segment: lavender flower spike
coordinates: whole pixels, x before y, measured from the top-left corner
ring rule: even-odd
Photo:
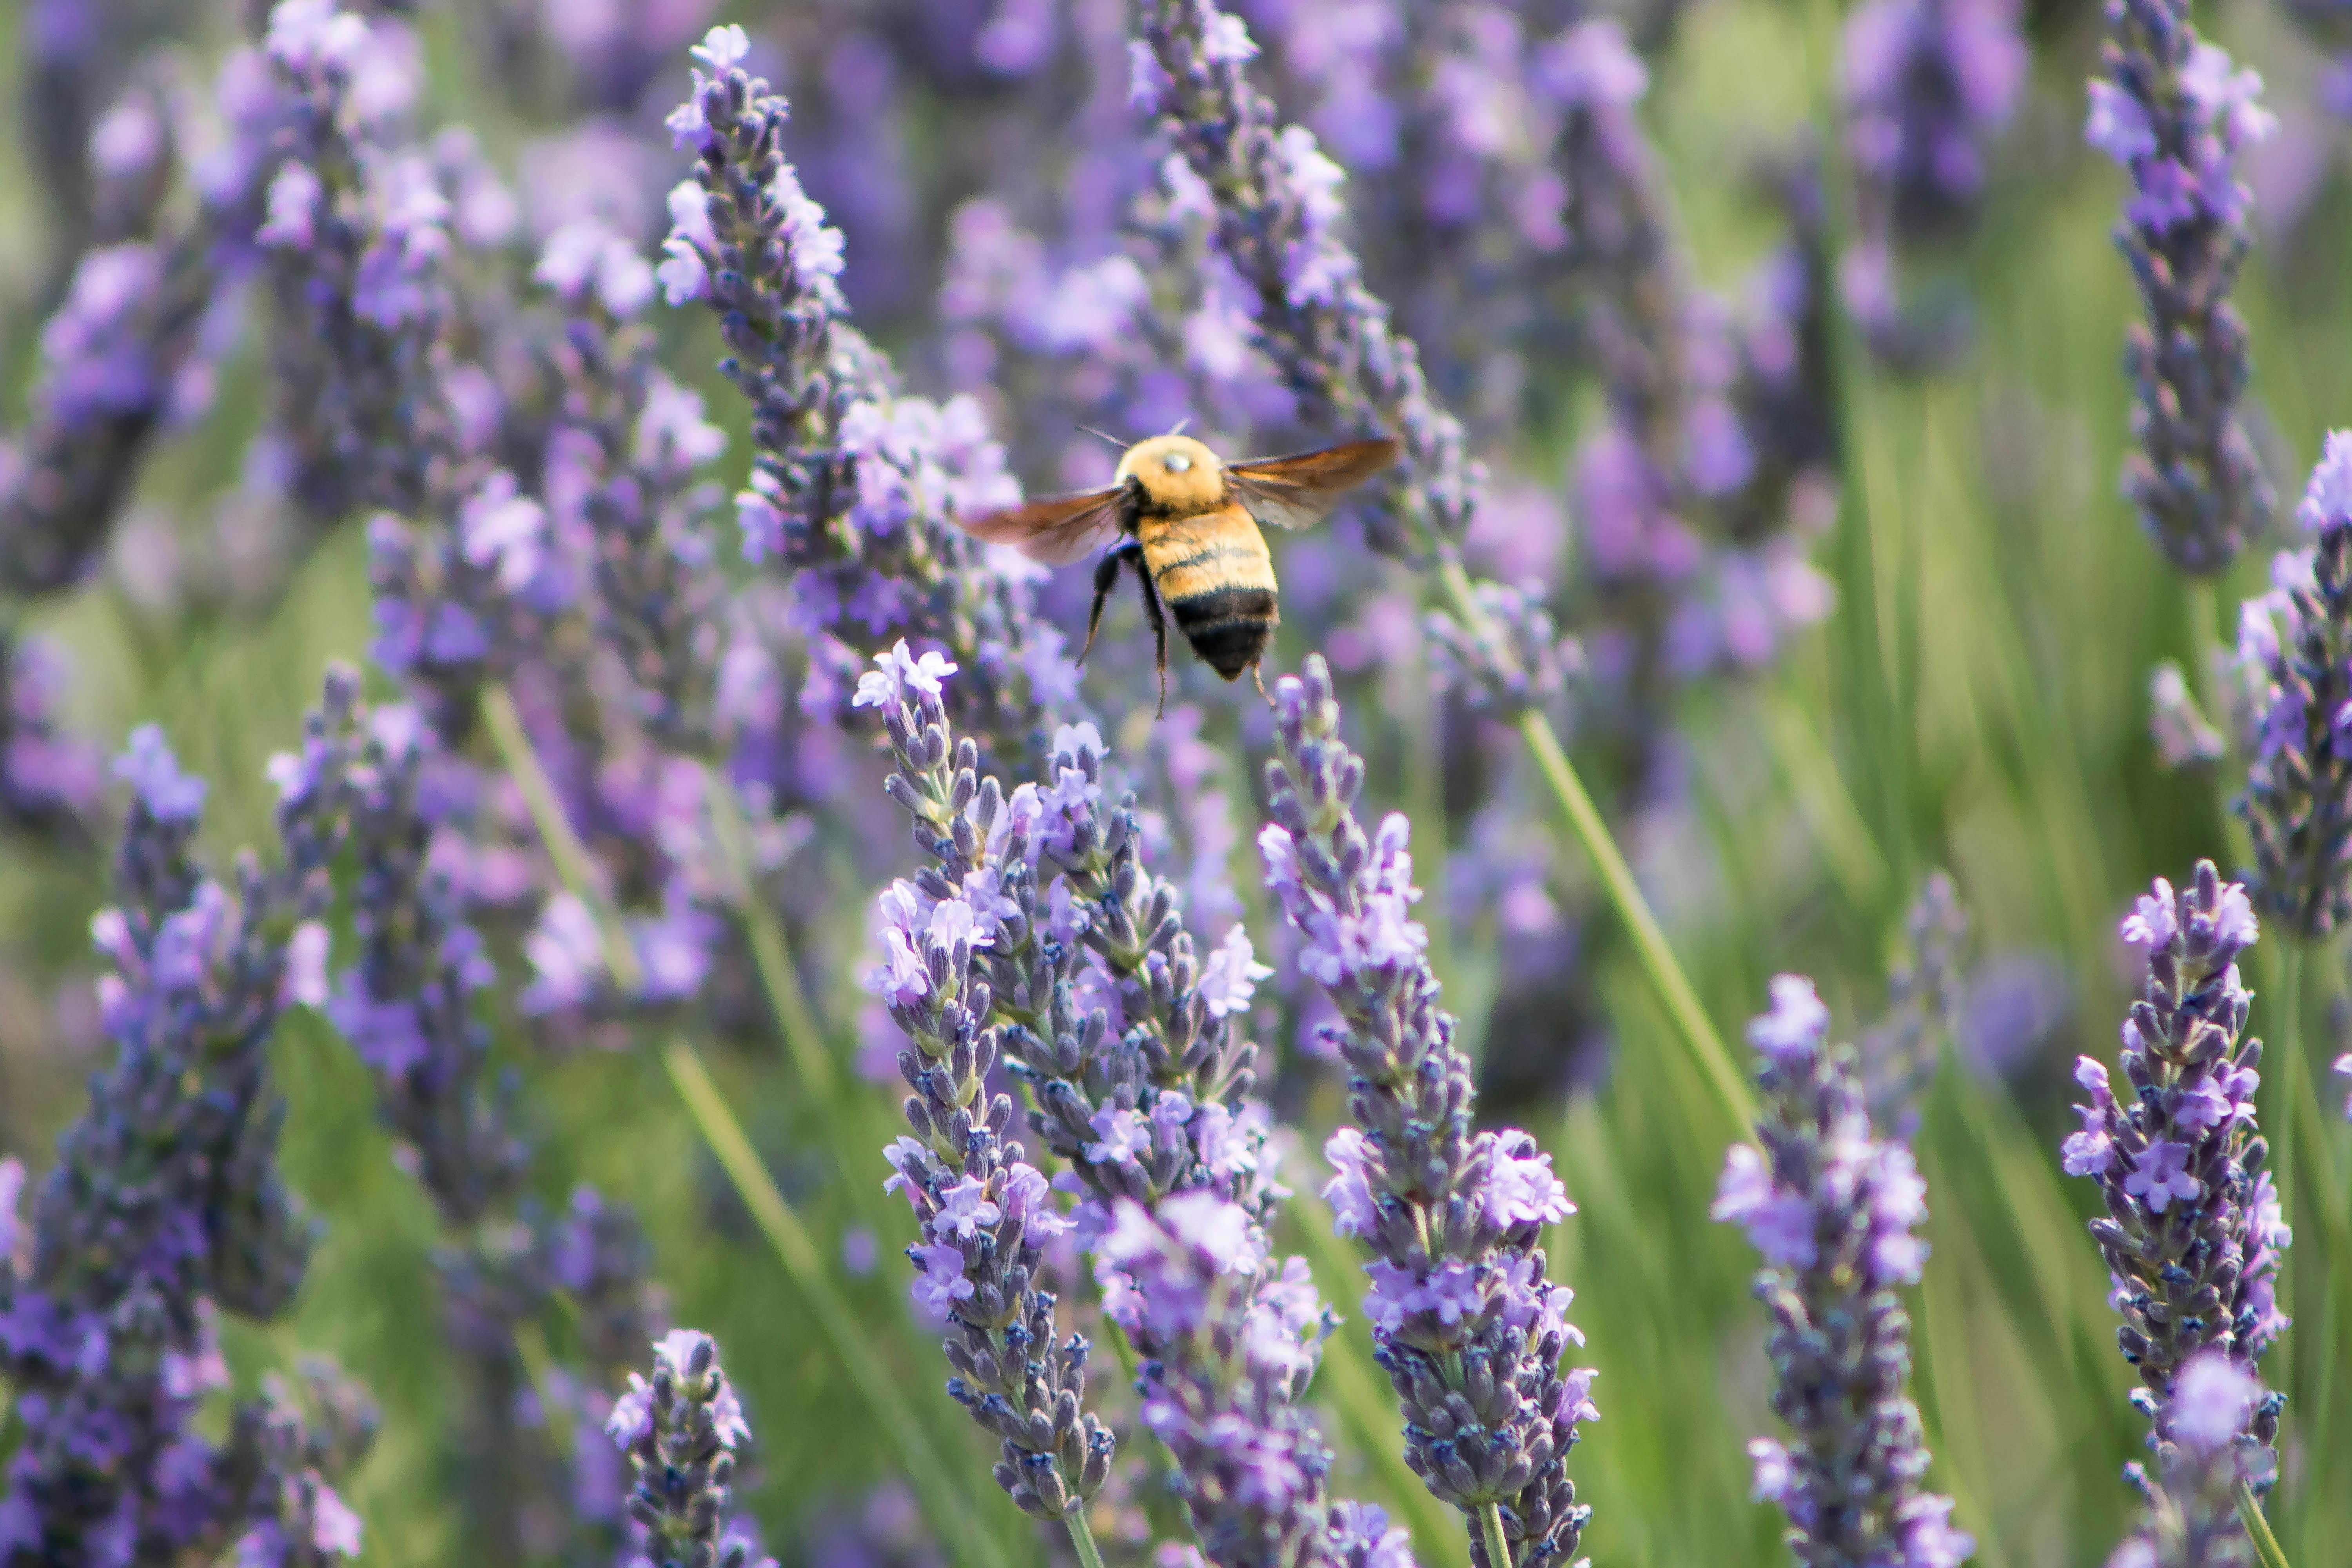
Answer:
[[[1376,1255],[1366,1303],[1378,1358],[1395,1384],[1406,1420],[1406,1460],[1436,1497],[1468,1514],[1476,1568],[1527,1568],[1571,1560],[1590,1509],[1578,1504],[1563,1467],[1580,1420],[1595,1417],[1587,1369],[1560,1373],[1560,1355],[1582,1336],[1560,1317],[1571,1292],[1547,1280],[1540,1231],[1574,1210],[1545,1156],[1526,1132],[1474,1131],[1472,1076],[1425,954],[1426,931],[1408,916],[1415,900],[1406,819],[1392,813],[1369,838],[1351,813],[1365,767],[1340,740],[1328,668],[1318,655],[1274,691],[1281,760],[1266,765],[1270,821],[1258,838],[1269,883],[1304,942],[1300,967],[1322,984],[1344,1022],[1326,1033],[1349,1069],[1352,1126],[1340,1129],[1325,1149],[1337,1174],[1327,1189],[1339,1234],[1360,1236]]]
[[[2106,78],[2091,82],[2086,140],[2129,170],[2135,191],[2115,236],[2139,284],[2149,320],[2130,329],[2126,364],[2135,388],[2134,435],[2141,448],[2126,462],[2123,489],[2164,553],[2182,571],[2207,575],[2221,573],[2273,511],[2275,497],[2237,411],[2249,374],[2247,330],[2226,299],[2249,245],[2249,195],[2234,175],[2235,157],[2268,135],[2276,122],[2256,102],[2262,79],[2195,35],[2186,0],[2107,0]]]
[[[2124,1024],[2121,1059],[2127,1092],[2116,1095],[2103,1064],[2083,1058],[2075,1076],[2088,1094],[2081,1130],[2064,1141],[2064,1169],[2098,1181],[2108,1213],[2090,1225],[2113,1276],[2121,1349],[2147,1385],[2134,1401],[2152,1419],[2158,1444],[2172,1441],[2171,1413],[2183,1370],[2200,1351],[2221,1350],[2251,1379],[2264,1351],[2288,1325],[2273,1296],[2280,1255],[2290,1240],[2264,1162],[2268,1149],[2254,1122],[2260,1041],[2242,1038],[2252,998],[2240,981],[2235,960],[2257,937],[2256,915],[2242,887],[2221,883],[2211,862],[2200,862],[2189,885],[2177,892],[2160,878],[2122,924],[2123,939],[2144,952],[2148,968],[2145,992]],[[2250,1405],[2245,1429],[2261,1446],[2273,1443],[2284,1396],[2273,1393]]]
[[[1058,633],[1032,616],[1024,579],[1004,574],[950,518],[1015,502],[1020,495],[975,399],[961,395],[942,405],[897,394],[888,360],[843,319],[841,236],[803,188],[781,145],[787,105],[740,65],[749,45],[741,26],[715,27],[698,49],[694,93],[668,120],[677,145],[696,150],[695,175],[671,192],[672,229],[658,276],[671,305],[702,300],[718,313],[730,354],[720,367],[751,405],[755,454],[751,487],[736,498],[747,559],[773,564],[793,577],[796,615],[827,655],[855,665],[835,629],[862,621],[865,636],[900,637],[949,649],[967,676],[958,686],[960,715],[1000,755],[1027,754],[1050,731],[1045,711],[1076,696],[1076,676]]]
[[[1007,795],[967,740],[950,747],[940,686],[952,671],[935,654],[915,660],[902,646],[878,658],[859,700],[882,709],[899,765],[888,788],[915,817],[918,840],[938,863],[885,896],[892,962],[871,983],[887,995],[898,988],[903,911],[961,889],[987,939],[974,942],[995,1049],[1031,1093],[1030,1124],[1087,1195],[1076,1219],[1094,1243],[1107,1309],[1141,1359],[1142,1418],[1178,1461],[1189,1519],[1217,1568],[1332,1567],[1377,1554],[1383,1568],[1410,1568],[1406,1544],[1376,1510],[1327,1500],[1330,1457],[1299,1400],[1329,1324],[1302,1259],[1276,1260],[1263,1224],[1275,1198],[1265,1108],[1248,1099],[1256,1048],[1238,1033],[1262,968],[1239,927],[1204,962],[1197,958],[1177,888],[1145,867],[1134,801],[1100,809],[1107,753],[1090,725],[1066,727],[1055,736],[1051,790],[1025,783]],[[935,1233],[944,1215],[985,1225],[984,1196],[905,1140],[893,1157],[918,1215]],[[1006,1187],[1041,1221],[1045,1187],[1033,1172]],[[1106,1006],[1080,1006],[1080,986],[1115,1000],[1124,1027],[1114,1030]]]
[[[1777,1502],[1789,1520],[1788,1540],[1800,1562],[1819,1568],[1900,1563],[1903,1568],[1951,1568],[1971,1555],[1974,1540],[1948,1525],[1951,1500],[1921,1489],[1928,1463],[1916,1407],[1904,1391],[1909,1370],[1908,1323],[1898,1290],[1917,1281],[1927,1249],[1912,1232],[1926,1216],[1924,1184],[1905,1142],[1874,1133],[1856,1052],[1828,1045],[1829,1014],[1804,976],[1783,974],[1772,981],[1772,1010],[1751,1023],[1748,1036],[1762,1058],[1758,1142],[1729,1149],[1713,1217],[1741,1225],[1766,1262],[1754,1288],[1773,1322],[1769,1348],[1776,1376],[1772,1403],[1797,1441],[1753,1440],[1756,1498]]]
[[[13,1389],[21,1431],[0,1500],[0,1565],[90,1561],[161,1562],[218,1552],[246,1524],[245,1503],[215,1480],[260,1459],[206,1441],[195,1424],[202,1398],[227,1382],[215,1331],[220,1310],[267,1320],[291,1300],[306,1267],[311,1231],[275,1170],[278,1119],[268,1074],[268,1040],[287,1005],[323,999],[329,869],[342,842],[345,796],[343,733],[357,679],[344,670],[329,676],[324,710],[310,717],[301,754],[275,768],[284,863],[267,871],[250,854],[241,858],[235,897],[191,855],[205,795],[204,781],[183,774],[157,729],[140,730],[115,771],[135,792],[114,874],[118,902],[92,919],[93,941],[115,965],[99,990],[116,1058],[92,1079],[90,1109],[65,1133],[37,1204],[28,1267],[0,1256],[0,1371]]]
[[[2223,1352],[2207,1350],[2188,1363],[2162,1417],[2173,1437],[2158,1446],[2155,1475],[2137,1461],[2126,1468],[2126,1478],[2147,1502],[2147,1522],[2111,1554],[2105,1568],[2252,1568],[2258,1560],[2236,1505],[2235,1490],[2240,1479],[2259,1482],[2266,1456],[2249,1451],[2253,1440],[2245,1432],[2263,1394],[2258,1382]]]
[[[2331,433],[2297,517],[2316,541],[2305,549],[2281,552],[2273,569],[2273,590],[2242,606],[2238,657],[2242,675],[2257,703],[2245,749],[2250,760],[2245,791],[2233,806],[2249,825],[2256,860],[2251,892],[2258,910],[2305,939],[2325,937],[2352,913],[2352,737],[2343,726],[2352,704],[2352,432]]]
[[[886,1186],[907,1196],[921,1228],[921,1244],[911,1247],[917,1301],[949,1322],[943,1351],[958,1373],[948,1392],[1003,1444],[994,1479],[1024,1511],[1085,1531],[1084,1505],[1108,1479],[1115,1439],[1084,1406],[1087,1340],[1077,1333],[1055,1345],[1055,1294],[1035,1289],[1045,1243],[1070,1227],[1011,1131],[1015,1109],[1010,1097],[987,1089],[1003,1041],[990,1021],[999,1003],[981,960],[999,941],[1024,942],[1030,933],[1000,919],[1001,885],[984,861],[991,840],[1013,829],[995,780],[979,783],[974,742],[950,742],[944,679],[959,668],[934,651],[915,658],[902,640],[862,679],[856,702],[880,709],[899,762],[889,792],[917,817],[917,840],[951,868],[893,885],[882,897],[886,961],[866,981],[911,1042],[898,1065],[914,1093],[903,1104],[916,1138],[899,1138],[886,1153],[897,1173]]]
[[[631,1373],[631,1391],[615,1403],[606,1430],[631,1462],[637,1482],[626,1503],[631,1517],[646,1531],[646,1560],[657,1568],[746,1568],[753,1547],[740,1536],[723,1536],[738,1445],[749,1441],[751,1432],[718,1359],[716,1341],[694,1330],[677,1329],[656,1342],[653,1379]],[[773,1559],[761,1559],[761,1568],[773,1568]]]

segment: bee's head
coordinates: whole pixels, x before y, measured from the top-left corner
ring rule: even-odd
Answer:
[[[1115,476],[1119,484],[1133,482],[1157,505],[1179,512],[1207,509],[1223,501],[1226,487],[1222,466],[1214,454],[1201,441],[1181,435],[1167,435],[1142,440],[1127,449]]]

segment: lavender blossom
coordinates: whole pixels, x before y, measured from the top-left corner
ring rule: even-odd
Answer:
[[[2241,675],[2257,705],[2244,747],[2249,757],[2246,789],[2232,807],[2249,825],[2256,862],[2250,888],[2257,910],[2305,940],[2325,937],[2352,911],[2352,738],[2343,728],[2352,714],[2352,432],[2332,433],[2297,516],[2315,543],[2280,554],[2273,569],[2273,590],[2242,605],[2238,652]]]
[[[2274,1299],[2279,1257],[2289,1243],[2254,1115],[2261,1042],[2242,1038],[2251,998],[2239,981],[2236,959],[2257,937],[2256,916],[2243,887],[2222,883],[2210,862],[2199,862],[2191,884],[2178,893],[2161,878],[2121,925],[2124,941],[2143,952],[2149,968],[2145,993],[2124,1025],[2121,1061],[2129,1093],[2119,1100],[2102,1064],[2084,1057],[2075,1074],[2090,1102],[2077,1107],[2084,1127],[2064,1141],[2063,1168],[2098,1182],[2108,1213],[2090,1224],[2114,1279],[2121,1349],[2146,1385],[2134,1401],[2152,1420],[2158,1446],[2176,1439],[2170,1424],[2187,1364],[2201,1351],[2221,1351],[2250,1380],[2257,1377],[2260,1357],[2288,1325]],[[2274,1441],[2283,1395],[2266,1394],[2249,1406],[2242,1429],[2264,1448]]]
[[[2228,741],[2208,718],[2192,693],[2186,674],[2176,661],[2160,661],[2150,672],[2150,732],[2160,762],[2168,770],[2207,769],[2221,761],[2228,749]]]
[[[341,974],[325,1012],[376,1079],[379,1113],[413,1158],[415,1173],[447,1226],[462,1231],[513,1199],[528,1154],[513,1126],[512,1086],[489,1080],[489,1033],[475,1013],[475,1000],[495,973],[446,870],[432,864],[433,821],[426,812],[427,766],[441,759],[420,714],[407,705],[385,705],[356,720],[352,836],[359,868],[351,910],[360,962]]]
[[[1965,342],[1964,301],[1936,299],[1907,304],[1897,297],[1897,269],[1906,251],[1966,231],[1985,187],[1985,145],[2008,123],[2025,74],[2027,57],[2014,0],[1870,0],[1849,14],[1844,29],[1843,80],[1860,237],[1844,263],[1847,300],[1875,353],[1899,369],[1933,369]]]
[[[2188,1362],[2161,1418],[2171,1436],[2158,1445],[2155,1470],[2136,1461],[2126,1468],[2126,1478],[2147,1502],[2147,1521],[2108,1558],[2106,1568],[2252,1568],[2259,1561],[2237,1508],[2236,1490],[2241,1479],[2260,1483],[2270,1457],[2255,1449],[2247,1430],[2264,1395],[2258,1380],[2222,1352],[2208,1350]]]
[[[1866,1106],[1859,1060],[1853,1049],[1828,1046],[1828,1012],[1804,976],[1780,975],[1772,982],[1773,1010],[1751,1022],[1748,1037],[1763,1058],[1759,1076],[1764,1104],[1756,1145],[1734,1144],[1727,1155],[1712,1215],[1741,1226],[1766,1262],[1755,1287],[1772,1321],[1773,1405],[1797,1438],[1793,1447],[1767,1437],[1750,1442],[1757,1499],[1775,1501],[1789,1518],[1788,1542],[1807,1568],[1885,1563],[1912,1568],[1953,1568],[1974,1552],[1974,1540],[1948,1525],[1951,1500],[1921,1489],[1928,1463],[1916,1409],[1904,1391],[1911,1363],[1900,1288],[1916,1284],[1927,1248],[1912,1232],[1926,1218],[1925,1184],[1904,1142],[1878,1136]]]
[[[30,1262],[0,1266],[0,1349],[23,1428],[0,1504],[0,1562],[73,1561],[80,1552],[162,1560],[210,1541],[235,1524],[210,1478],[227,1459],[194,1426],[199,1400],[227,1380],[214,1335],[217,1309],[267,1320],[291,1300],[306,1263],[311,1231],[273,1167],[278,1123],[267,1071],[268,1037],[286,1005],[322,1000],[329,868],[343,839],[347,755],[336,740],[356,692],[348,677],[331,677],[323,708],[309,721],[301,765],[281,776],[277,824],[286,858],[268,870],[249,855],[240,860],[235,897],[190,857],[205,785],[182,773],[157,730],[139,731],[115,770],[135,794],[116,864],[117,903],[92,920],[92,938],[115,966],[100,993],[118,1058],[92,1079],[90,1109],[64,1136],[36,1206]]]
[[[1461,424],[1432,401],[1414,345],[1391,331],[1386,308],[1367,289],[1359,262],[1338,233],[1345,209],[1337,191],[1346,177],[1304,126],[1276,127],[1273,105],[1249,82],[1243,68],[1257,52],[1240,19],[1220,12],[1211,0],[1155,0],[1140,28],[1151,69],[1139,74],[1138,100],[1160,114],[1168,137],[1216,201],[1215,238],[1256,298],[1254,336],[1315,420],[1386,431],[1401,438],[1404,452],[1385,489],[1396,516],[1375,541],[1392,552],[1421,552],[1458,542],[1486,484],[1483,468],[1469,458]]]
[[[154,435],[188,408],[204,388],[200,355],[216,290],[224,284],[208,233],[197,232],[163,240],[132,240],[90,250],[81,258],[63,303],[43,329],[41,373],[27,428],[14,443],[0,443],[0,580],[19,593],[51,593],[78,581],[102,550],[108,528],[126,500]]]
[[[747,1568],[753,1549],[746,1540],[725,1532],[738,1446],[750,1442],[751,1431],[718,1359],[715,1341],[695,1331],[678,1328],[656,1342],[653,1378],[631,1373],[631,1391],[614,1405],[606,1430],[630,1461],[637,1481],[626,1502],[630,1515],[646,1532],[647,1560],[658,1568]],[[772,1568],[772,1559],[763,1559],[760,1568]]]
[[[492,1076],[489,1033],[477,1010],[498,976],[449,866],[452,800],[464,796],[464,764],[443,751],[420,712],[405,703],[351,712],[345,737],[356,877],[350,910],[359,961],[340,974],[324,1010],[375,1079],[378,1115],[399,1142],[399,1160],[433,1203],[446,1235],[435,1258],[450,1336],[467,1374],[457,1445],[465,1457],[463,1494],[473,1535],[501,1552],[553,1550],[550,1523],[569,1533],[572,1549],[603,1553],[616,1543],[617,1515],[548,1505],[567,1493],[572,1456],[543,1441],[550,1403],[592,1431],[608,1411],[604,1379],[662,1323],[663,1303],[647,1282],[651,1258],[634,1214],[583,1186],[565,1208],[550,1213],[522,1194],[533,1151],[511,1074]],[[517,1342],[526,1325],[553,1318],[559,1294],[583,1363],[536,1385]],[[274,764],[280,777],[299,772],[298,758]]]
[[[234,1545],[240,1568],[330,1568],[338,1561],[360,1557],[362,1523],[332,1485],[364,1458],[379,1425],[379,1412],[362,1391],[344,1378],[329,1363],[307,1358],[299,1368],[299,1384],[273,1373],[264,1379],[260,1398],[239,1406],[215,1483],[223,1496],[243,1498],[244,1526]]]
[[[565,403],[550,442],[546,487],[554,527],[593,540],[596,630],[626,666],[638,720],[656,742],[698,754],[710,751],[719,656],[717,606],[722,589],[708,531],[719,492],[697,476],[724,450],[725,435],[705,419],[699,395],[669,381],[653,363],[653,333],[635,318],[655,292],[654,270],[625,240],[592,222],[574,222],[551,237],[536,273],[565,303],[568,316],[559,370]]]
[[[377,636],[371,651],[379,665],[413,683],[445,738],[462,734],[481,685],[509,671],[546,640],[547,627],[572,607],[578,589],[542,502],[509,460],[509,397],[494,371],[533,353],[515,312],[495,309],[464,267],[467,247],[494,246],[513,226],[513,202],[499,192],[470,136],[453,131],[423,147],[405,138],[404,117],[420,85],[414,41],[395,20],[338,10],[332,0],[279,0],[263,47],[282,89],[296,102],[285,160],[271,179],[257,240],[266,254],[276,307],[277,436],[292,470],[286,484],[306,511],[331,519],[358,503],[383,509],[368,524]]]
[[[2247,331],[2227,297],[2249,244],[2247,192],[2236,180],[2235,158],[2269,134],[2276,122],[2259,105],[2260,76],[2236,68],[2221,47],[2200,40],[2179,0],[2107,0],[2109,37],[2102,53],[2107,78],[2091,82],[2086,140],[2130,171],[2135,191],[2115,236],[2139,284],[2149,320],[2126,336],[2126,369],[2135,389],[2134,435],[2141,448],[2126,460],[2123,484],[2145,527],[2177,568],[2200,576],[2219,574],[2270,517],[2275,498],[2236,410],[2249,375]]]
[[[920,1226],[922,1243],[907,1250],[917,1269],[916,1300],[950,1324],[943,1350],[958,1372],[948,1391],[1004,1444],[994,1479],[1023,1510],[1043,1519],[1084,1521],[1079,1510],[1108,1477],[1115,1440],[1083,1404],[1088,1341],[1077,1333],[1055,1345],[1054,1294],[1034,1288],[1043,1244],[1070,1226],[1019,1142],[1007,1137],[1015,1110],[1010,1098],[986,1089],[1003,1041],[990,1023],[997,997],[978,959],[998,941],[993,887],[972,878],[1004,804],[1000,787],[977,780],[978,750],[968,738],[950,750],[942,679],[958,668],[934,652],[915,659],[901,642],[860,685],[859,703],[880,708],[903,763],[891,795],[917,815],[919,843],[948,860],[948,872],[895,885],[883,896],[885,963],[866,979],[914,1047],[898,1053],[899,1070],[915,1092],[904,1104],[915,1138],[900,1138],[887,1153],[897,1173],[887,1186],[906,1195]],[[1128,1128],[1111,1127],[1101,1135],[1129,1148]]]
[[[1024,752],[1046,734],[1045,710],[1075,691],[1060,634],[1034,622],[1024,586],[949,521],[1018,500],[976,401],[960,396],[941,405],[897,394],[887,361],[843,320],[841,240],[781,153],[785,103],[740,65],[750,45],[740,26],[720,26],[698,48],[694,94],[668,120],[677,145],[697,150],[696,176],[674,190],[661,283],[671,304],[704,300],[719,315],[730,354],[721,367],[751,404],[756,454],[751,488],[737,501],[747,559],[774,563],[793,577],[799,621],[837,649],[845,636],[901,637],[949,648],[968,677],[958,688],[965,721],[1001,755]]]
[[[1404,816],[1392,813],[1369,838],[1351,813],[1365,767],[1340,740],[1328,667],[1312,656],[1298,678],[1284,677],[1274,692],[1281,760],[1266,765],[1270,822],[1259,837],[1269,884],[1304,942],[1299,967],[1320,983],[1344,1022],[1325,1033],[1349,1071],[1351,1127],[1342,1127],[1325,1148],[1337,1174],[1326,1190],[1339,1234],[1360,1237],[1375,1255],[1367,1305],[1378,1359],[1391,1377],[1406,1415],[1406,1460],[1437,1497],[1470,1515],[1473,1560],[1483,1568],[1517,1568],[1570,1560],[1590,1510],[1579,1504],[1563,1468],[1580,1421],[1598,1415],[1588,1398],[1591,1371],[1559,1372],[1562,1352],[1582,1336],[1560,1317],[1571,1293],[1547,1279],[1540,1230],[1574,1211],[1546,1155],[1525,1132],[1473,1131],[1473,1079],[1425,955],[1426,931],[1408,915],[1416,899]]]
[[[1918,1103],[1935,1072],[1943,1043],[1951,1037],[1960,1011],[1969,921],[1951,876],[1938,869],[1928,874],[1906,919],[1912,963],[1890,973],[1887,1016],[1858,1041],[1857,1052],[1870,1123],[1906,1141],[1916,1131]]]
[[[80,835],[96,807],[103,778],[102,761],[95,746],[64,730],[56,712],[65,682],[64,652],[47,640],[0,631],[0,818],[21,830],[72,837]]]
[[[1298,1404],[1332,1323],[1300,1258],[1274,1262],[1264,1230],[1246,1208],[1205,1188],[1192,1188],[1149,1209],[1130,1198],[1116,1199],[1098,1247],[1109,1312],[1148,1359],[1140,1379],[1143,1422],[1177,1458],[1188,1510],[1208,1561],[1223,1568],[1271,1564],[1345,1564],[1355,1555],[1380,1551],[1388,1568],[1411,1568],[1410,1550],[1401,1537],[1391,1541],[1380,1510],[1325,1501],[1324,1484],[1331,1458]]]
[[[916,661],[900,644],[866,680],[859,701],[881,709],[898,762],[889,791],[915,816],[918,840],[940,863],[884,896],[889,963],[869,981],[906,1024],[918,910],[932,899],[931,928],[946,918],[974,926],[975,998],[988,998],[987,1039],[1031,1091],[1030,1125],[1087,1196],[1076,1218],[1096,1249],[1108,1310],[1143,1360],[1144,1420],[1177,1458],[1191,1519],[1218,1568],[1326,1563],[1341,1551],[1353,1505],[1329,1503],[1324,1488],[1330,1458],[1298,1403],[1328,1324],[1301,1259],[1274,1260],[1263,1226],[1274,1195],[1264,1108],[1248,1100],[1256,1049],[1237,1032],[1263,968],[1238,926],[1206,960],[1197,959],[1177,889],[1145,868],[1133,798],[1104,811],[1106,752],[1091,726],[1066,727],[1056,736],[1050,788],[1025,783],[1007,797],[969,740],[950,745],[941,684],[953,669],[933,655]],[[930,1257],[1004,1217],[987,1190],[902,1139],[892,1159],[929,1237],[919,1294],[930,1290]],[[1044,1200],[1043,1178],[1033,1172],[1008,1179],[1003,1211],[1024,1188]]]

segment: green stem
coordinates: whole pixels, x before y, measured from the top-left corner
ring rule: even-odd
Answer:
[[[1753,1098],[1671,948],[1630,867],[1543,713],[1529,708],[1517,722],[1534,760],[1579,841],[1599,872],[1610,900],[1631,935],[1643,967],[1702,1074],[1728,1115],[1742,1130],[1753,1124],[1756,1114]],[[1465,571],[1451,554],[1440,558],[1438,574],[1456,616],[1474,635],[1486,636],[1490,630]]]
[[[1104,1561],[1085,1516],[1083,1503],[1074,1509],[1065,1519],[1070,1539],[1084,1568],[1104,1568]]]
[[[1511,1561],[1498,1504],[1489,1501],[1479,1507],[1477,1517],[1484,1538],[1489,1568],[1511,1568]]]
[[[758,895],[750,833],[736,791],[722,768],[707,769],[707,793],[718,848],[737,880],[733,900],[745,928],[757,971],[796,1071],[815,1098],[827,1104],[839,1103],[840,1082],[818,1023],[799,978],[780,918]]]
[[[2238,1512],[2263,1568],[2292,1568],[2290,1562],[2280,1544],[2249,1484],[2242,1479],[2237,1482],[2235,1492]]]
[[[682,1038],[673,1038],[662,1049],[663,1065],[697,1128],[806,1303],[840,1365],[899,1451],[908,1476],[939,1539],[976,1568],[1003,1568],[992,1537],[970,1528],[971,1504],[946,1483],[947,1469],[897,1388],[876,1368],[869,1328],[860,1323],[824,1270],[814,1243],[767,1170],[698,1053]],[[507,689],[493,682],[483,693],[483,712],[501,760],[523,794],[527,808],[564,885],[594,916],[607,965],[625,991],[635,991],[642,977],[633,949],[521,722]]]

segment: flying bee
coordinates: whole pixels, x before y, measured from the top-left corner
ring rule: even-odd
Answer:
[[[1113,542],[1097,567],[1082,664],[1123,563],[1134,566],[1155,640],[1161,710],[1165,700],[1168,610],[1201,658],[1228,682],[1257,668],[1279,621],[1276,575],[1259,523],[1299,530],[1328,518],[1347,492],[1396,461],[1400,444],[1385,437],[1347,443],[1316,451],[1227,465],[1200,441],[1179,433],[1145,439],[1126,448],[1109,489],[1034,500],[961,523],[966,531],[983,541],[1013,545],[1031,559],[1055,565],[1077,561],[1104,542]]]

